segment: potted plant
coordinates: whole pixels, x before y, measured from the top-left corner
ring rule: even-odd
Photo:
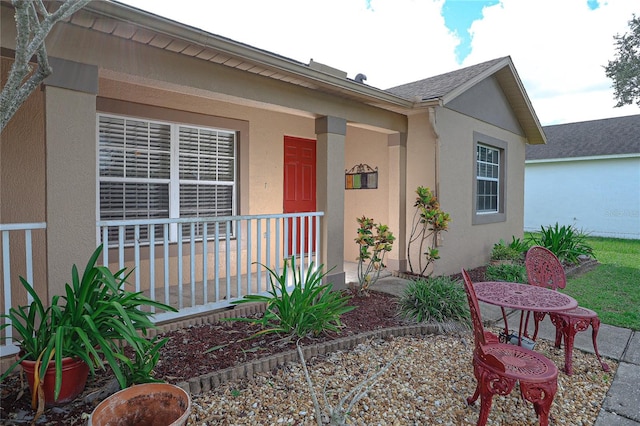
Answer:
[[[88,426],[129,425],[157,425],[182,426],[186,424],[191,410],[191,399],[189,393],[175,385],[164,383],[153,383],[132,386],[115,393],[104,400],[95,408],[88,420]]]
[[[147,298],[141,293],[126,292],[124,285],[128,276],[123,269],[113,274],[107,267],[95,265],[103,247],[99,246],[90,258],[82,275],[78,273],[77,267],[73,264],[71,284],[65,284],[65,294],[53,296],[47,307],[29,282],[20,276],[21,283],[33,299],[30,305],[10,309],[8,314],[1,315],[5,320],[0,329],[13,326],[17,334],[20,351],[16,360],[0,378],[1,381],[19,365],[25,370],[32,392],[32,406],[42,413],[44,405],[63,404],[70,401],[82,391],[89,372],[94,373],[96,368],[105,368],[105,361],[112,370],[122,389],[135,381],[146,381],[136,369],[150,360],[157,361],[157,351],[165,341],[151,343],[146,337],[147,330],[155,327],[150,318],[153,313],[140,308],[149,307],[171,311],[175,309]],[[126,345],[132,347],[137,360],[133,362],[123,353]],[[69,365],[74,365],[76,369],[69,371]],[[146,377],[151,374],[150,370],[145,370]]]

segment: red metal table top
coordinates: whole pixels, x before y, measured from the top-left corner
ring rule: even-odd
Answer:
[[[549,312],[563,311],[576,308],[579,305],[575,299],[565,294],[549,289],[532,285],[509,282],[477,282],[473,284],[478,300],[494,305],[526,311]]]

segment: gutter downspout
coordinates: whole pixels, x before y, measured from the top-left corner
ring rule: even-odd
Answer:
[[[439,177],[439,166],[440,138],[437,130],[437,126],[436,107],[429,107],[428,109],[430,126],[431,126],[433,133],[435,137],[435,150],[434,169],[435,195],[439,201],[440,198],[439,193],[440,180]],[[442,233],[437,233],[437,241],[435,242],[435,246],[438,247],[442,245]],[[442,103],[440,99],[440,107]]]
[[[435,152],[434,169],[435,177],[434,175],[435,189],[435,194],[439,199],[439,151],[440,139],[437,130],[436,107],[429,107],[428,109],[430,125],[433,131],[435,138]]]

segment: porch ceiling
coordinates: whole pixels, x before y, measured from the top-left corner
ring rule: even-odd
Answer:
[[[113,1],[94,1],[67,19],[71,24],[172,52],[278,80],[360,102],[397,113],[406,114],[416,105],[414,102],[347,78],[313,68],[306,64],[180,23]]]

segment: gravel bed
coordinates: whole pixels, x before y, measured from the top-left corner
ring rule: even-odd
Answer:
[[[473,406],[467,406],[465,401],[474,391],[476,382],[472,370],[472,356],[473,336],[468,332],[452,335],[434,335],[418,337],[404,337],[370,340],[347,352],[337,352],[307,360],[308,368],[321,408],[326,412],[323,394],[331,406],[336,406],[353,388],[392,361],[388,369],[374,381],[369,390],[352,409],[348,417],[349,425],[476,425],[479,411],[479,401]],[[291,362],[268,373],[256,374],[253,379],[227,383],[214,390],[197,395],[192,395],[192,412],[188,425],[316,425],[315,411],[301,363]],[[574,350],[574,375],[570,377],[561,371],[558,380],[558,389],[550,414],[550,425],[593,425],[617,369],[617,361],[607,360],[612,372],[602,371],[595,355]],[[494,396],[488,425],[538,425],[537,419],[531,403],[521,400],[517,386],[508,397]],[[554,348],[550,342],[539,340],[535,349],[553,360],[560,369],[564,362],[563,350]]]

